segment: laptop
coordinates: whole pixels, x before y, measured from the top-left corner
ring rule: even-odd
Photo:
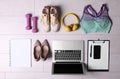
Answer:
[[[52,57],[53,55],[52,62],[52,72],[55,74],[60,74],[64,73],[68,74],[71,73],[73,74],[76,73],[74,74],[79,73],[77,74],[81,73],[79,74],[83,73],[83,49],[84,41],[82,40],[66,40],[62,41],[58,40],[54,40],[56,41],[53,41],[52,46]]]

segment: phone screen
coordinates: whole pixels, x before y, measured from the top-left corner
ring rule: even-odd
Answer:
[[[101,57],[101,46],[99,45],[94,45],[94,59],[100,59]]]

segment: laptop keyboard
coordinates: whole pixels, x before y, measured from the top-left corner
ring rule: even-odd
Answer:
[[[55,50],[55,60],[81,60],[81,50]]]

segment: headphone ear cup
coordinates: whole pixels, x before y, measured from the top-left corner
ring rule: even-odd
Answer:
[[[72,31],[72,28],[69,26],[65,26],[64,29],[68,32]]]
[[[79,28],[79,24],[73,24],[72,27],[72,31],[74,31],[78,29]]]

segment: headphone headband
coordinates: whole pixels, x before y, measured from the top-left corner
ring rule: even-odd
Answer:
[[[66,14],[62,17],[61,21],[61,25],[65,27],[66,26],[68,25],[65,25],[64,20],[67,16],[71,16],[75,18],[76,22],[76,24],[79,24],[79,19],[77,15],[73,13],[69,13],[67,14]]]

